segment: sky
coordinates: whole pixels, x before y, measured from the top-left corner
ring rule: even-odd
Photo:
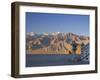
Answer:
[[[89,15],[84,15],[68,14],[61,14],[45,13],[38,13],[30,12],[26,12],[26,32],[35,32],[41,34],[45,32],[51,33],[52,32],[64,32],[68,33],[66,32],[70,32],[80,35],[84,35],[89,36]]]

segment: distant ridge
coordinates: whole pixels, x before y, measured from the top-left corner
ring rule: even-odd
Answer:
[[[45,54],[73,54],[73,53],[77,54],[81,54],[81,47],[86,45],[89,44],[90,41],[89,36],[79,35],[69,32],[67,33],[58,32],[48,33],[39,34],[34,32],[29,32],[31,33],[26,33],[26,50],[28,53],[35,54],[42,54],[40,53]]]

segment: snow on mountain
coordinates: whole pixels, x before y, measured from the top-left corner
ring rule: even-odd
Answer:
[[[38,35],[34,32],[29,32],[27,33],[26,34],[26,35],[31,36],[33,36]]]

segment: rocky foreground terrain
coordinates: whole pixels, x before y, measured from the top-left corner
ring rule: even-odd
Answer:
[[[61,32],[47,33],[39,34],[32,32],[28,33],[26,35],[26,48],[27,54],[81,54],[81,51],[82,47],[83,47],[88,44],[89,44],[89,42],[90,40],[88,36],[78,35],[71,33],[59,33]]]

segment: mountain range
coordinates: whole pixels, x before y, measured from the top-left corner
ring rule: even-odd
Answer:
[[[26,33],[26,50],[28,53],[37,54],[42,54],[40,53],[45,54],[58,54],[56,53],[63,54],[73,54],[73,53],[77,54],[81,54],[81,48],[86,45],[89,44],[90,40],[89,36],[79,35],[69,32],[67,33],[58,32],[48,33],[39,34],[34,32],[28,32],[30,33]]]

